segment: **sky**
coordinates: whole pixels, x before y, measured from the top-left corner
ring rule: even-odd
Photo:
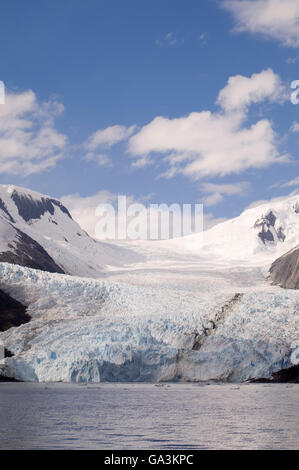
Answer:
[[[298,189],[299,103],[299,46],[299,0],[84,0],[2,0],[0,14],[0,80],[5,83],[6,103],[0,105],[0,183],[22,186],[59,198],[68,205],[84,228],[88,214],[94,218],[94,209],[99,202],[114,201],[118,194],[126,194],[132,201],[152,203],[203,203],[207,226],[238,215],[253,202],[290,194]]]

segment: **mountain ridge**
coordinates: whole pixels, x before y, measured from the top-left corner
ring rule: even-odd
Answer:
[[[108,243],[98,241],[89,236],[72,217],[69,211],[58,199],[13,185],[0,185],[0,261],[5,261],[47,271],[94,278],[99,277],[107,265],[123,265],[138,256],[126,248],[118,247]]]

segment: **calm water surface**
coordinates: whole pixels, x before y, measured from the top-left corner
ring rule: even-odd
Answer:
[[[21,384],[1,383],[0,388],[0,449],[232,449],[299,449],[299,386],[282,384],[274,385],[263,384],[237,385],[208,385],[204,386],[175,384],[157,386],[150,384],[101,384],[97,385],[35,384]]]

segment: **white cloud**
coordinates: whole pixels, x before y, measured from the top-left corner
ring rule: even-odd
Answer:
[[[283,187],[290,187],[299,186],[299,176],[287,182],[280,186]]]
[[[246,128],[245,122],[247,110],[250,104],[260,102],[266,99],[273,101],[280,101],[283,95],[279,77],[271,70],[267,70],[248,78],[239,76],[230,78],[227,85],[219,94],[217,102],[223,108],[218,112],[213,113],[209,111],[193,112],[189,116],[173,119],[162,117],[157,117],[129,139],[129,151],[135,158],[135,166],[145,166],[153,161],[153,154],[164,154],[163,161],[169,166],[163,176],[170,178],[176,174],[181,173],[195,180],[204,177],[219,175],[223,176],[233,173],[238,173],[249,168],[257,168],[266,167],[273,163],[279,163],[287,161],[288,157],[280,154],[277,148],[277,137],[269,120],[263,119]],[[262,86],[262,90],[257,89],[258,84]]]
[[[294,122],[291,127],[291,132],[295,133],[299,132],[299,122]]]
[[[299,47],[299,4],[298,0],[224,0],[221,5],[227,10],[233,14],[236,22],[235,30],[239,32],[249,32],[255,34],[261,34],[266,37],[278,40],[285,46],[295,47]]]
[[[217,204],[223,201],[225,195],[226,196],[237,195],[241,195],[245,193],[249,189],[250,185],[248,182],[238,182],[240,183],[228,184],[204,183],[199,187],[203,192],[209,194],[203,198],[202,197],[202,202],[207,206],[212,206]]]
[[[261,71],[261,73],[256,73],[249,77],[238,75],[230,77],[226,86],[219,92],[217,103],[221,106],[224,111],[229,112],[237,110],[246,110],[252,103],[261,103],[267,99],[271,102],[281,102],[287,99],[284,86],[282,84],[280,77],[270,69]]]
[[[109,148],[118,143],[127,140],[132,134],[135,130],[136,126],[125,127],[121,125],[114,125],[97,131],[90,136],[85,145],[89,150],[93,151],[100,147],[104,147]]]
[[[5,104],[0,106],[0,161],[1,173],[6,173],[18,175],[26,175],[46,170],[56,165],[56,162],[64,156],[63,152],[67,140],[66,136],[57,132],[54,127],[54,123],[55,117],[63,111],[63,106],[59,103],[54,101],[39,103],[35,95],[32,91],[28,91],[20,93],[6,93],[6,99]]]
[[[112,165],[112,160],[108,155],[100,153],[99,154],[97,153],[89,152],[85,155],[84,159],[90,161],[94,161],[99,165],[97,166],[107,167],[111,167]]]
[[[299,176],[291,180],[286,182],[280,182],[275,184],[270,187],[272,188],[281,188],[292,187],[299,186]]]
[[[157,40],[156,43],[157,46],[167,46],[172,47],[181,44],[183,44],[184,41],[182,39],[178,39],[177,35],[173,32],[168,32],[162,38]]]
[[[217,192],[210,194],[207,196],[202,198],[202,201],[204,205],[208,207],[216,205],[222,202],[223,200],[224,199],[222,194]]]
[[[170,32],[165,35],[164,39],[167,43],[169,46],[173,46],[177,44],[177,40],[173,32]]]

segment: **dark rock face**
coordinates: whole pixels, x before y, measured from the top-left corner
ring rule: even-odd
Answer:
[[[0,331],[5,331],[12,327],[17,327],[25,323],[27,323],[32,319],[26,312],[27,307],[26,307],[17,301],[12,298],[7,294],[0,289]],[[7,350],[7,356],[9,356],[9,352]]]
[[[273,242],[274,241],[274,237],[272,233],[269,229],[265,229],[263,225],[262,231],[258,233],[259,238],[263,241],[264,245],[267,241]]]
[[[256,221],[254,227],[259,229],[258,237],[259,237],[265,245],[267,241],[268,242],[274,242],[275,240],[274,233],[279,240],[283,242],[286,237],[283,231],[283,227],[276,228],[275,226],[277,218],[270,210],[266,215]]]
[[[277,235],[279,240],[284,241],[285,241],[286,237],[284,233],[283,232],[283,228],[281,227],[279,227],[277,231]]]
[[[291,367],[286,369],[283,369],[274,373],[273,373],[271,378],[265,378],[253,379],[252,382],[257,383],[299,383],[299,365],[295,365]]]
[[[0,382],[21,382],[13,378],[1,376],[0,374]]]
[[[0,253],[0,262],[6,262],[40,270],[56,273],[64,274],[63,269],[55,263],[53,259],[48,254],[36,241],[18,229],[14,227],[17,233],[17,240],[14,244],[10,246],[11,251]]]
[[[26,312],[27,308],[19,302],[17,301],[1,290],[0,291],[0,331],[5,331],[13,327],[17,327],[21,325],[30,322],[31,318]],[[4,376],[0,374],[0,382],[17,382],[16,379]],[[9,350],[5,348],[5,357],[12,357],[13,355]]]
[[[276,217],[271,210],[270,212],[260,219],[257,220],[254,227],[260,229],[260,231],[258,234],[259,238],[261,239],[264,244],[268,241],[272,242],[274,241],[274,237],[271,228],[275,226],[276,218]]]
[[[54,214],[55,206],[59,207],[61,211],[68,215],[69,218],[72,218],[68,210],[58,201],[54,199],[46,198],[42,198],[39,200],[34,200],[30,195],[26,195],[20,194],[14,190],[11,196],[18,209],[19,214],[24,220],[26,222],[33,219],[40,219],[42,215],[48,212],[52,215]]]
[[[60,208],[60,210],[64,213],[71,219],[72,219],[72,217],[70,213],[66,207],[59,201],[52,199],[50,199],[50,202],[56,206]]]
[[[295,248],[276,260],[272,265],[269,271],[271,280],[274,285],[278,285],[284,288],[291,289],[299,289],[299,246],[295,247]]]
[[[7,216],[12,223],[14,223],[15,222],[13,218],[11,216],[7,209],[6,205],[5,204],[0,197],[0,210],[2,210]]]

